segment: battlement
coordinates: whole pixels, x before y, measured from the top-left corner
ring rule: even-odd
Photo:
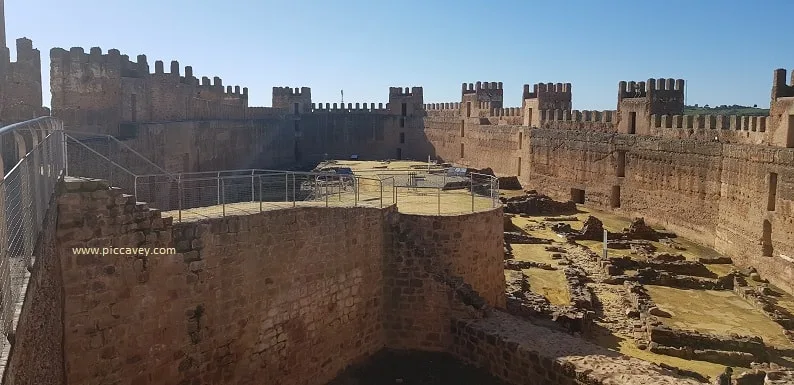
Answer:
[[[523,109],[518,107],[510,107],[508,108],[494,108],[490,110],[490,116],[495,117],[514,117],[523,116]]]
[[[781,68],[774,70],[772,93],[772,99],[776,99],[782,97],[794,97],[794,69],[792,72],[790,80],[787,85],[787,73],[786,69]]]
[[[572,87],[571,83],[538,83],[533,85],[532,91],[530,91],[530,84],[524,84],[522,99],[535,99],[541,97],[545,94],[553,93],[558,94],[572,94]]]
[[[343,103],[319,103],[316,105],[312,102],[311,107],[311,112],[353,112],[362,113],[367,112],[380,113],[384,113],[388,111],[388,104],[378,103],[376,108],[376,103],[369,103],[369,108],[367,103],[348,103],[346,107]]]
[[[462,83],[462,94],[467,94],[476,93],[482,90],[503,90],[503,82],[485,82],[479,81],[475,83]]]
[[[646,81],[634,82],[636,81],[620,81],[619,86],[618,99],[620,100],[626,98],[644,98],[651,97],[655,91],[665,91],[679,93],[683,95],[685,87],[685,82],[683,79],[661,78],[655,79],[651,78]]]
[[[602,111],[590,110],[576,110],[547,109],[539,111],[541,122],[554,121],[590,122],[599,123],[612,123],[617,111],[613,110],[606,110]]]
[[[423,96],[423,87],[410,87],[410,92],[408,87],[403,88],[401,87],[389,87],[389,97],[406,97],[419,96]]]
[[[457,102],[453,102],[451,103],[430,103],[424,105],[424,109],[428,111],[453,110],[459,110],[461,103]]]
[[[766,132],[768,116],[762,116],[722,115],[660,115],[654,114],[650,116],[651,123],[651,127],[657,129],[681,129],[704,130],[726,130],[756,132]]]
[[[311,96],[311,88],[307,87],[294,88],[288,87],[273,87],[273,97],[288,97]]]
[[[240,88],[240,86],[228,87],[224,93],[222,78],[215,76],[211,85],[208,77],[202,77],[200,82],[194,75],[192,66],[186,66],[182,75],[179,62],[174,60],[170,62],[170,72],[165,72],[163,61],[159,60],[155,61],[154,72],[150,73],[150,69],[146,55],[138,55],[135,62],[131,61],[128,55],[121,55],[119,49],[110,49],[105,55],[101,47],[92,47],[88,53],[81,47],[73,47],[68,51],[57,47],[50,50],[51,61],[65,63],[77,62],[86,63],[94,63],[114,69],[119,72],[121,77],[135,78],[154,77],[172,77],[180,83],[195,86],[200,89],[236,97],[247,97],[247,88]]]

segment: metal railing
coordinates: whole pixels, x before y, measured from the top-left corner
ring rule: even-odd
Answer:
[[[0,243],[3,247],[0,251],[0,329],[7,338],[0,340],[3,350],[7,349],[10,345],[8,340],[15,330],[14,317],[22,305],[26,280],[36,258],[35,249],[41,235],[47,214],[52,205],[58,180],[65,174],[66,160],[65,140],[62,122],[52,117],[43,117],[2,127],[0,131],[3,153],[0,159],[0,211],[4,223],[0,228]]]
[[[499,206],[498,193],[498,179],[492,176],[472,173],[460,176],[453,176],[416,172],[404,174],[361,175],[255,169],[173,174],[135,175],[132,192],[138,200],[167,212],[171,210],[176,221],[206,217],[248,214],[272,209],[303,206],[346,207],[382,207],[397,204],[401,212],[432,215],[455,214],[488,210]]]
[[[467,172],[463,169],[445,169],[435,166],[426,168],[408,168],[404,170],[362,170],[353,174],[338,174],[331,172],[301,172],[277,170],[251,169],[180,173],[169,173],[114,138],[101,135],[68,132],[66,136],[68,146],[70,175],[109,180],[110,184],[134,195],[137,201],[148,203],[150,207],[159,209],[179,221],[207,217],[247,214],[278,208],[303,206],[380,207],[397,204],[401,212],[432,215],[455,214],[487,210],[499,206],[497,177]]]

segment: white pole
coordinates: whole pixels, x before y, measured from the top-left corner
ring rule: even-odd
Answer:
[[[608,257],[607,240],[608,242],[608,232],[605,228],[603,231],[603,259],[605,259],[605,261]]]

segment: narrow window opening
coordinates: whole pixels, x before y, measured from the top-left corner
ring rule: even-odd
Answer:
[[[406,115],[407,117],[407,103],[402,103],[401,106],[401,116],[405,117]]]
[[[763,224],[762,243],[762,255],[766,257],[773,257],[772,236],[772,226],[770,220],[764,220]]]
[[[621,190],[620,186],[612,186],[611,197],[611,207],[614,208],[620,208],[621,206]]]
[[[466,105],[466,117],[470,117],[471,115],[471,102],[467,102]]]
[[[293,105],[294,113],[295,115],[299,114],[299,103],[294,103]]]
[[[519,132],[518,141],[518,149],[521,150],[523,146],[523,133],[521,132]]]
[[[777,185],[778,177],[777,173],[769,173],[769,183],[767,211],[776,211],[776,201]]]
[[[460,145],[460,158],[464,158],[464,145],[462,142]]]
[[[402,158],[402,150],[401,148],[397,148],[397,160],[401,160]]]
[[[635,134],[636,132],[636,112],[630,112],[629,115],[629,134]]]
[[[460,130],[460,134],[461,138],[465,137],[465,120],[461,120]]]
[[[400,133],[399,140],[400,140],[400,144],[404,144],[405,142],[405,133]]]
[[[400,129],[405,127],[405,117],[400,117],[399,124]]]

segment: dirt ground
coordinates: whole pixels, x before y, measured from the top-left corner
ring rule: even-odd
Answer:
[[[594,282],[589,285],[598,300],[602,305],[598,312],[597,331],[594,341],[600,345],[630,356],[657,363],[663,363],[702,374],[712,378],[724,371],[724,366],[708,362],[681,359],[637,349],[631,336],[631,320],[624,314],[628,304],[622,285],[610,285],[599,282],[606,277],[598,264],[593,262],[582,250],[565,244],[565,240],[549,229],[554,222],[543,219],[553,216],[546,216],[514,217],[511,221],[517,228],[534,237],[549,239],[568,250],[567,258],[585,270]],[[671,313],[672,317],[666,320],[673,327],[723,334],[735,333],[761,336],[768,345],[789,348],[793,346],[783,333],[783,329],[731,291],[685,290],[654,286],[646,286],[659,307]],[[552,303],[562,304],[569,298],[567,286],[561,271],[547,271],[539,269],[527,269],[526,273],[532,290],[547,297]],[[565,217],[575,216],[579,221],[565,221],[575,230],[579,230],[587,216],[593,215],[602,221],[606,229],[612,232],[619,232],[630,225],[630,218],[625,218],[601,211],[579,206],[579,213]],[[660,242],[652,242],[658,252],[679,253],[692,260],[702,257],[719,255],[716,251],[678,236],[674,241],[685,250],[678,250]],[[550,263],[550,253],[544,249],[544,245],[513,245],[513,252],[516,259]],[[577,241],[583,246],[601,255],[603,244],[599,241]],[[708,265],[710,270],[722,276],[735,267],[731,265]],[[781,306],[794,308],[794,298],[782,293],[777,299]],[[630,255],[634,258],[642,258],[631,254],[629,250],[619,250],[609,249],[609,255]]]

